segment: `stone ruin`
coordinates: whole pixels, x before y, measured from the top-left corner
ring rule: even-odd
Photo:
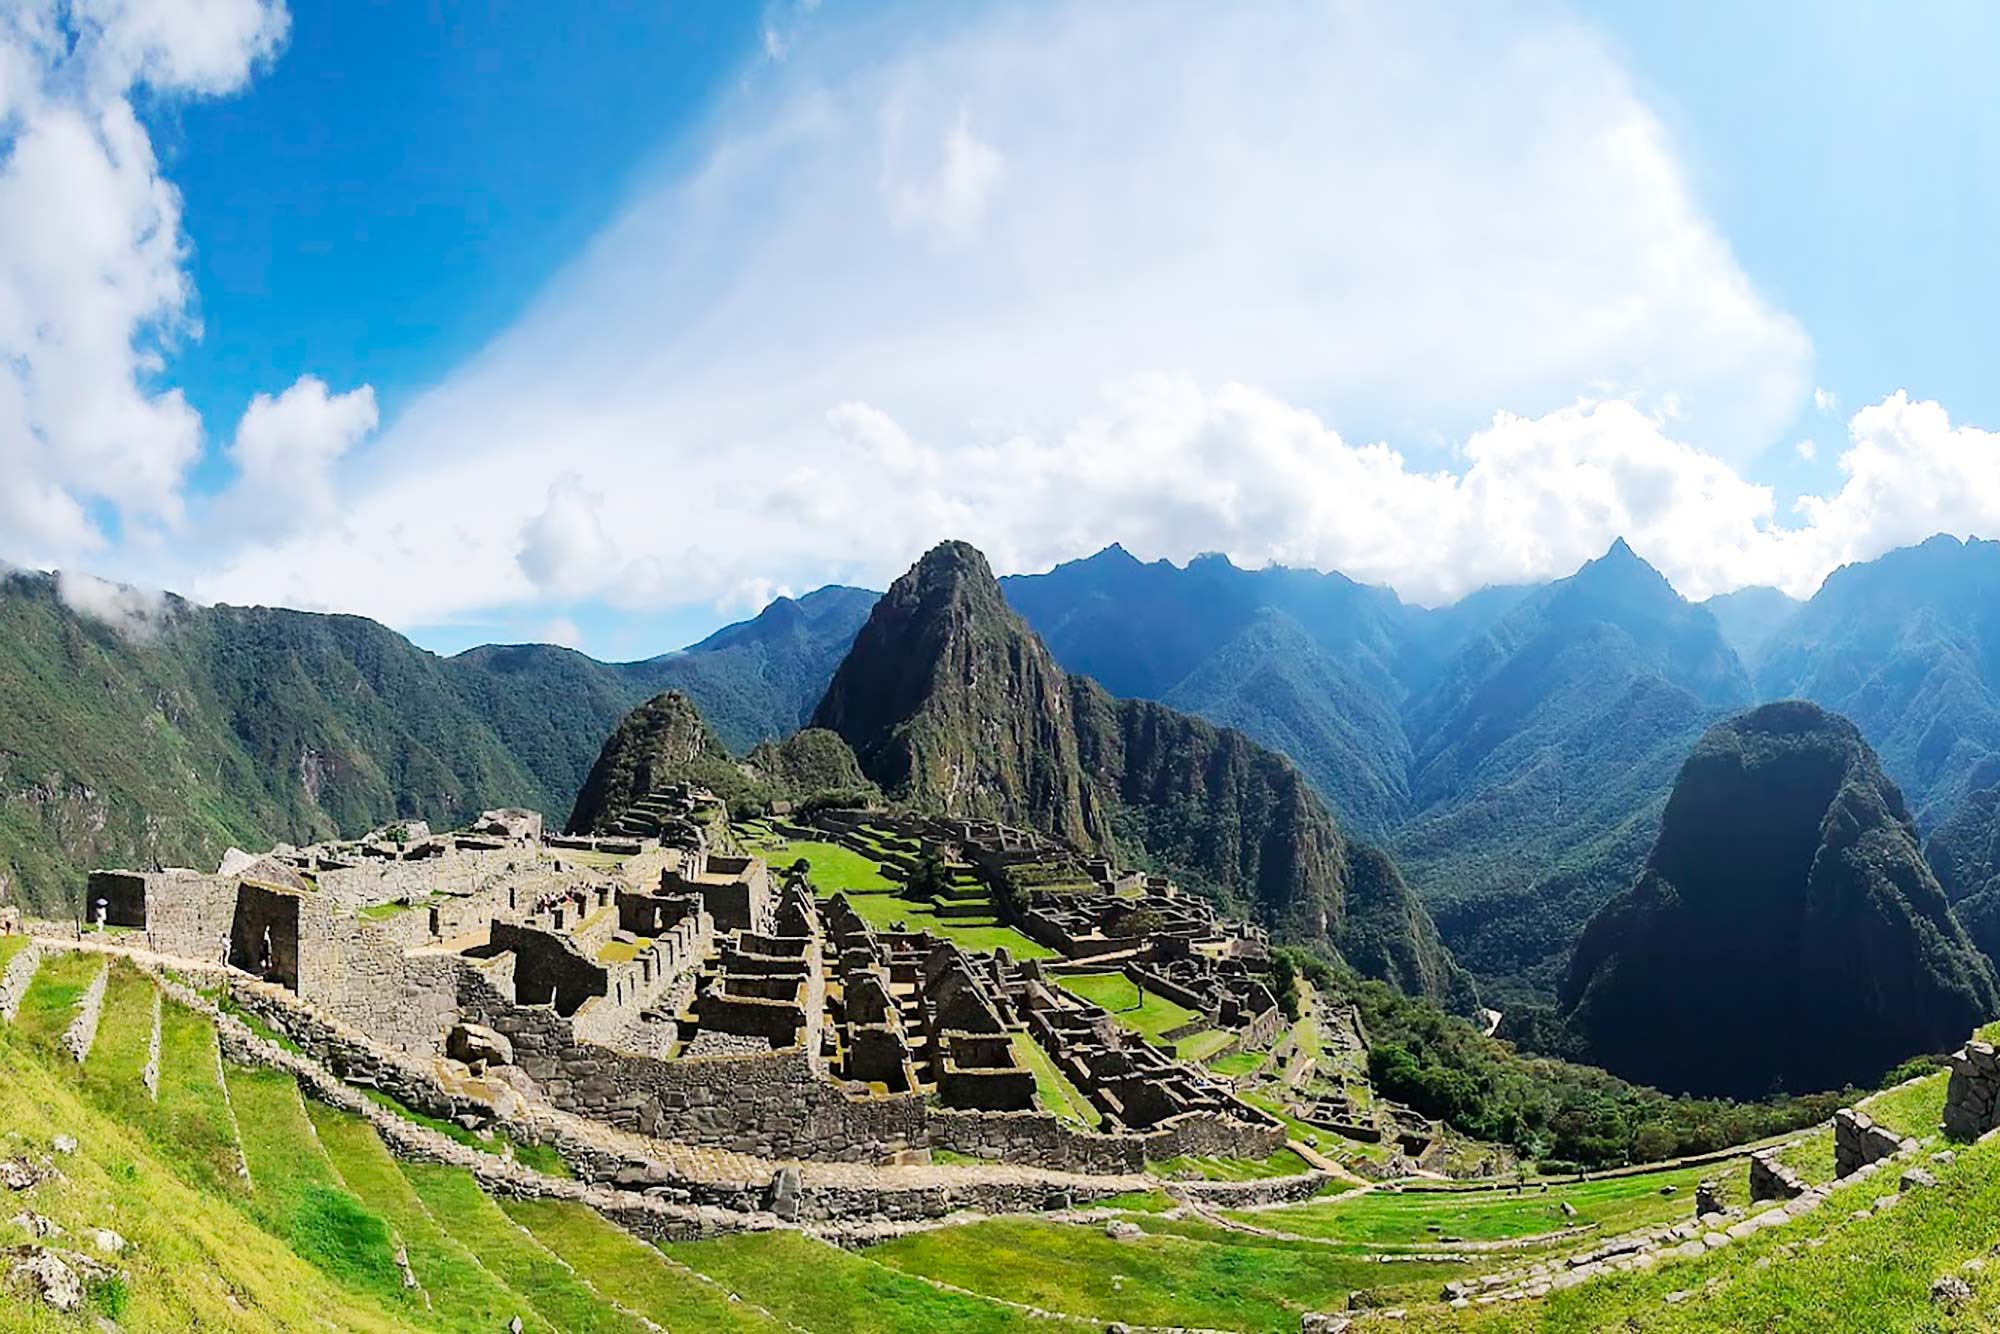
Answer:
[[[755,1158],[887,1162],[936,1146],[1019,1164],[1093,1173],[1139,1172],[1146,1161],[1192,1153],[1263,1158],[1284,1142],[1283,1123],[1236,1100],[1226,1083],[1175,1060],[1060,988],[1038,965],[966,950],[933,934],[874,928],[839,896],[819,901],[805,882],[775,887],[764,861],[711,847],[715,799],[699,790],[671,789],[643,802],[627,828],[589,839],[550,834],[532,811],[490,810],[464,830],[439,833],[413,821],[384,827],[359,840],[229,855],[217,870],[105,871],[89,877],[90,926],[162,955],[270,985],[241,987],[239,1000],[335,1070],[401,1071],[401,1097],[501,1116],[536,1106],[674,1146],[735,1151]],[[1274,998],[1231,944],[1249,939],[1160,881],[1125,893],[1105,909],[1146,911],[1157,934],[1090,927],[1126,950],[1108,964],[1252,1042],[1279,1022]],[[974,824],[904,821],[895,853],[952,832],[981,843],[992,856],[1048,856],[1047,840]],[[1043,1110],[1026,1056],[1036,1047],[1104,1117],[1100,1132]]]
[[[1949,1076],[1942,1125],[1945,1135],[1958,1140],[1973,1140],[2000,1125],[2000,1059],[1993,1044],[1973,1039],[1949,1059]]]

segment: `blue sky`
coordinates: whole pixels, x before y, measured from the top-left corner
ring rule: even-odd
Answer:
[[[219,0],[197,15],[102,26],[51,4],[0,30],[42,82],[0,97],[1,312],[0,461],[19,483],[0,505],[0,557],[192,593],[375,614],[443,652],[491,639],[553,638],[611,658],[649,655],[824,581],[881,585],[933,540],[969,536],[1004,570],[1042,568],[1117,540],[1144,557],[1224,550],[1238,560],[1336,567],[1433,604],[1482,585],[1562,575],[1621,533],[1692,597],[1763,582],[1805,595],[1830,568],[1939,531],[2000,531],[2000,389],[1992,376],[2000,109],[1983,86],[2000,53],[2000,19],[1984,5],[1101,5],[422,5]]]

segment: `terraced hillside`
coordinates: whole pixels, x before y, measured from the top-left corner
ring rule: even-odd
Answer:
[[[1959,1147],[1938,1161],[1934,1142],[1873,1179],[1831,1186],[1823,1203],[1772,1224],[1769,1205],[1750,1206],[1744,1157],[1581,1181],[1522,1180],[1468,1187],[1429,1179],[1370,1189],[1339,1181],[1301,1202],[1254,1208],[1175,1187],[1050,1216],[961,1219],[844,1250],[799,1231],[778,1229],[653,1247],[571,1199],[495,1197],[464,1167],[398,1159],[370,1120],[306,1098],[287,1074],[225,1061],[214,1018],[164,995],[151,976],[99,954],[48,949],[26,986],[0,986],[0,1176],[0,1329],[273,1329],[554,1330],[1016,1331],[1168,1326],[1235,1331],[1295,1331],[1307,1312],[1341,1311],[1356,1329],[1965,1330],[1993,1328],[2000,1297],[1982,1262],[2000,1240],[2000,1142]],[[1940,1072],[1878,1094],[1865,1109],[1900,1134],[1931,1136],[1944,1096]],[[77,1280],[71,1312],[50,1309],[21,1264],[52,1253]],[[1831,1176],[1830,1130],[1793,1139],[1780,1155],[1811,1183]],[[1696,1225],[1692,1201],[1700,1179],[1715,1181],[1730,1216]],[[21,979],[19,937],[0,940],[0,972]],[[1893,1185],[1905,1165],[1924,1168],[1935,1184]]]

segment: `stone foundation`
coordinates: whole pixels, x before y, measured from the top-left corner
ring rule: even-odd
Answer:
[[[1794,1171],[1776,1158],[1776,1150],[1766,1150],[1752,1155],[1749,1170],[1750,1195],[1753,1202],[1769,1200],[1787,1201],[1803,1195],[1809,1187]]]

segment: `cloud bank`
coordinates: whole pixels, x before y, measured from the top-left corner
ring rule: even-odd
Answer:
[[[877,17],[774,3],[761,59],[704,131],[690,170],[649,183],[511,328],[376,435],[374,396],[307,380],[252,403],[227,450],[238,479],[202,513],[229,541],[182,540],[174,580],[203,598],[358,610],[408,627],[501,610],[570,643],[578,606],[752,608],[776,590],[836,581],[881,585],[942,536],[973,539],[1004,569],[1038,569],[1118,540],[1145,557],[1201,553],[1338,569],[1435,603],[1484,585],[1564,575],[1622,534],[1692,597],[1758,582],[1808,594],[1830,567],[1936,531],[2000,533],[1996,438],[1898,394],[1853,413],[1841,447],[1805,330],[1757,291],[1693,196],[1670,137],[1597,34],[1544,8],[1076,3],[928,8]],[[73,443],[28,468],[0,372],[0,465],[32,484],[0,500],[0,537],[98,541],[87,504],[108,499],[132,523],[175,527],[200,426],[175,395],[148,391],[149,346],[185,319],[175,199],[138,141],[90,128],[99,158],[128,166],[134,199],[103,252],[140,261],[101,324],[108,353],[75,381],[108,375],[146,430],[68,427],[77,440],[136,439],[129,468]],[[282,10],[228,0],[206,43],[128,36],[100,43],[103,87],[155,79],[191,95],[235,88],[283,36]],[[1809,406],[1828,417],[1812,451],[1839,468],[1827,493],[1782,505],[1758,468],[1808,453],[1788,428]],[[34,42],[8,40],[5,51],[54,79]]]

